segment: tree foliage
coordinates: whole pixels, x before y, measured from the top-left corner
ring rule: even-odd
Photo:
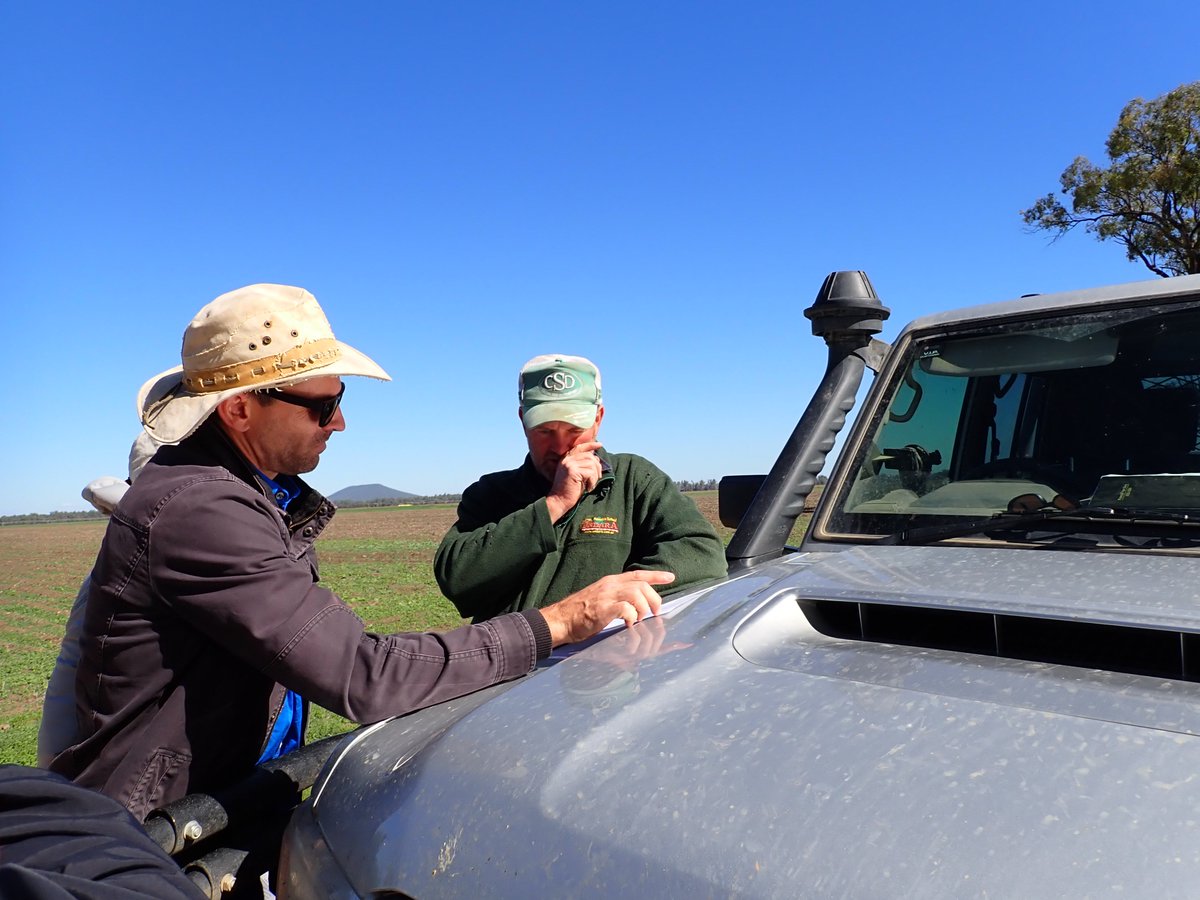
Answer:
[[[1153,272],[1163,277],[1200,272],[1200,82],[1185,84],[1154,100],[1135,99],[1126,105],[1106,143],[1109,166],[1097,166],[1080,156],[1060,175],[1061,193],[1070,197],[1070,210],[1053,192],[1021,212],[1029,231],[1044,230],[1059,236],[1080,225],[1099,240],[1113,240],[1123,245],[1129,261],[1141,261]]]

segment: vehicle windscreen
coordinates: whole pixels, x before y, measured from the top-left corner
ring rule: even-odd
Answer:
[[[1161,512],[1179,521],[1200,516],[1200,305],[1195,302],[1100,311],[913,338],[895,378],[880,393],[868,431],[818,528],[824,535],[898,535],[962,521],[1041,510],[1128,511],[1145,519]]]

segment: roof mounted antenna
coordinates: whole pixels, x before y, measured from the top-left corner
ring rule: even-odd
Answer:
[[[827,368],[819,385],[775,463],[743,515],[725,553],[732,569],[766,558],[780,555],[836,439],[853,407],[865,367],[877,372],[889,345],[873,337],[880,332],[891,311],[882,304],[864,270],[832,272],[826,277],[813,304],[803,312],[811,320],[813,334],[822,337],[828,346]]]

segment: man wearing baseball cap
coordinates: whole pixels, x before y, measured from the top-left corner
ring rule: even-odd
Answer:
[[[463,616],[483,623],[503,614],[546,607],[602,576],[645,569],[674,572],[672,590],[726,575],[726,564],[721,540],[693,502],[681,494],[668,476],[640,455],[606,453],[596,436],[604,415],[600,372],[588,358],[553,353],[532,358],[519,370],[519,412],[530,453],[519,468],[486,475],[463,492],[456,522],[443,539],[435,556],[435,574],[442,590]]]
[[[192,792],[211,793],[240,779],[257,764],[301,744],[309,700],[359,723],[376,721],[524,675],[556,645],[588,638],[616,616],[631,624],[658,610],[654,586],[672,580],[663,572],[642,572],[602,580],[543,610],[518,613],[441,634],[372,634],[342,601],[319,582],[313,544],[334,514],[334,506],[297,476],[314,469],[331,436],[347,427],[340,406],[347,375],[390,380],[373,360],[337,339],[313,294],[296,287],[259,283],[224,294],[200,310],[184,332],[181,364],[146,382],[138,398],[144,429],[162,446],[113,511],[93,572],[80,644],[76,693],[80,739],[53,759],[51,769],[117,799],[141,820],[151,809]]]

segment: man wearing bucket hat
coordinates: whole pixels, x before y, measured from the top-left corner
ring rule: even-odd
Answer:
[[[606,578],[535,614],[519,613],[441,634],[372,634],[343,602],[319,582],[313,546],[335,508],[297,476],[314,469],[331,436],[347,424],[339,408],[345,375],[390,379],[372,359],[336,339],[315,297],[300,288],[260,283],[227,293],[202,308],[183,333],[182,364],[146,382],[138,398],[144,429],[163,446],[119,502],[97,557],[86,607],[76,688],[81,739],[55,757],[51,769],[116,798],[141,820],[153,808],[193,792],[212,792],[243,778],[254,766],[302,743],[308,700],[358,722],[371,722],[454,697],[527,673],[555,646],[587,638],[617,617],[633,624],[659,608],[654,586],[672,580],[663,572]]]
[[[600,372],[589,359],[555,353],[532,358],[519,370],[519,412],[530,453],[519,468],[486,475],[463,492],[456,522],[443,539],[435,555],[435,574],[441,589],[463,615],[479,623],[508,612],[545,607],[603,576],[642,569],[674,572],[673,590],[726,574],[723,544],[693,502],[681,494],[668,476],[640,455],[606,453],[596,436],[604,415]]]

